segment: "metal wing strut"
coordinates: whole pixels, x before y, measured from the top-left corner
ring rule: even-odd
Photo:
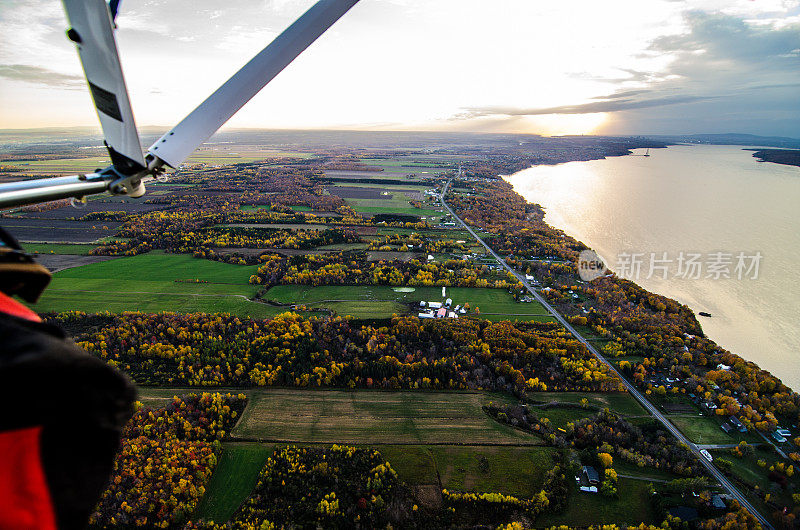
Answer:
[[[148,152],[172,167],[176,167],[213,134],[246,103],[354,5],[359,0],[321,0],[311,8],[235,74],[176,126],[153,144]]]

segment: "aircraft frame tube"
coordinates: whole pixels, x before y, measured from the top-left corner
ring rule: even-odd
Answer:
[[[101,193],[107,191],[114,177],[110,175],[94,174],[40,179],[0,184],[0,208],[7,208],[68,198],[81,198],[87,195]]]

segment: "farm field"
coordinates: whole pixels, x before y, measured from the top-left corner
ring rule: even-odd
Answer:
[[[17,168],[24,174],[47,175],[76,175],[74,174],[93,172],[95,169],[107,167],[111,162],[107,154],[103,153],[102,155],[83,158],[67,158],[47,160],[8,161],[3,164]]]
[[[287,223],[237,223],[230,223],[232,224],[217,225],[220,227],[230,227],[235,228],[239,227],[252,228],[259,228],[285,230],[296,230],[319,231],[327,230],[332,227],[322,224]]]
[[[88,244],[60,244],[38,243],[28,244],[23,246],[28,253],[43,254],[76,255],[88,255],[90,251],[96,247],[96,245]]]
[[[247,392],[250,400],[239,422],[231,433],[234,438],[275,442],[371,444],[515,444],[538,445],[542,443],[540,439],[496,422],[483,413],[481,406],[490,401],[510,400],[510,397],[480,393],[354,391],[313,391],[272,389]]]
[[[69,243],[90,243],[116,234],[122,223],[118,222],[98,221],[71,221],[63,219],[45,219],[17,217],[3,221],[3,227],[13,234],[20,242]],[[81,216],[79,212],[72,215]]]
[[[250,275],[255,272],[256,266],[241,266],[196,259],[191,256],[153,252],[132,257],[125,257],[70,269],[55,274],[46,292],[33,308],[39,312],[76,310],[90,312],[144,311],[149,312],[172,311],[184,313],[195,312],[230,312],[238,315],[263,318],[283,312],[277,308],[247,300],[259,290],[248,283]],[[184,282],[175,280],[201,280],[209,283]]]
[[[448,239],[469,241],[472,237],[467,231],[454,229],[450,230],[446,229],[417,229],[393,227],[384,227],[382,226],[377,229],[378,234],[383,235],[392,235],[396,234],[409,235],[413,233],[417,233],[421,235],[435,239]]]
[[[548,418],[553,426],[560,428],[565,428],[567,424],[596,414],[596,410],[568,407],[555,407],[547,409],[537,408],[532,409],[542,418]]]
[[[670,420],[690,441],[701,444],[735,444],[743,440],[750,442],[754,442],[763,441],[754,434],[747,434],[743,435],[737,432],[728,434],[723,431],[720,426],[721,422],[707,416],[669,415]]]
[[[544,528],[552,526],[565,525],[572,527],[585,527],[606,523],[615,523],[621,526],[625,523],[636,525],[642,522],[647,523],[655,523],[650,502],[649,486],[646,481],[624,478],[620,478],[617,486],[618,498],[613,499],[597,494],[583,493],[578,490],[573,477],[567,477],[571,487],[566,510],[560,514],[546,514],[536,519],[536,526]]]
[[[410,182],[407,184],[388,184],[380,185],[381,191],[402,192],[408,192],[419,193],[427,189],[431,188],[431,185],[425,182]],[[336,183],[330,187],[335,189],[342,188],[376,188],[377,184],[355,182],[351,183],[347,182]]]
[[[495,492],[529,498],[539,492],[545,472],[552,467],[552,455],[555,449],[550,447],[474,446],[433,446],[429,445],[407,446],[389,445],[378,447],[383,456],[397,472],[399,479],[411,485],[438,484],[437,471],[443,488],[459,491],[482,492]],[[483,467],[480,462],[485,458]]]
[[[419,301],[443,301],[440,287],[417,287],[411,292],[396,291],[392,286],[329,286],[281,285],[268,290],[264,299],[286,304],[302,304],[308,307],[324,307],[334,310],[343,315],[359,316],[365,312],[373,318],[388,318],[393,313],[410,313],[409,304],[414,304],[413,313],[418,312]],[[500,317],[500,319],[517,318],[521,320],[534,320],[533,315],[546,314],[546,310],[538,303],[524,303],[516,302],[507,291],[500,289],[447,287],[446,292],[448,297],[452,298],[454,305],[462,305],[468,302],[473,310],[467,315],[474,315],[475,306],[480,308],[480,318],[488,318],[487,313],[497,313],[510,316]],[[381,302],[391,302],[395,305],[387,306]]]
[[[229,443],[225,443],[221,456],[206,489],[206,493],[199,503],[193,515],[198,519],[202,518],[220,523],[227,521],[253,489],[258,481],[258,475],[266,460],[272,453],[274,449],[273,444]]]
[[[603,408],[608,408],[617,413],[624,416],[634,416],[647,415],[647,413],[631,395],[626,392],[600,393],[558,392],[530,392],[528,395],[529,400],[537,402],[548,403],[553,401],[571,403],[580,403],[582,399],[586,399],[590,405],[594,405]],[[542,415],[547,415],[542,411]]]
[[[58,222],[68,222],[64,220],[71,217],[80,217],[90,213],[104,211],[113,211],[139,214],[159,210],[167,209],[169,205],[159,204],[153,204],[145,203],[140,200],[127,198],[114,200],[109,196],[100,196],[99,198],[91,200],[77,208],[70,206],[66,206],[47,211],[26,213],[19,215],[14,219],[52,219]],[[98,226],[108,225],[107,222],[96,221],[92,223]]]
[[[362,213],[381,214],[392,214],[411,215],[423,217],[443,217],[443,213],[434,209],[426,208],[417,208],[411,205],[408,198],[401,194],[397,194],[390,198],[365,199],[355,198],[345,198],[346,202],[355,210]]]

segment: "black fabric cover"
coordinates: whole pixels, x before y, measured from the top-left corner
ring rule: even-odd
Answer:
[[[58,527],[63,529],[84,528],[109,480],[122,429],[133,413],[133,403],[136,397],[135,388],[128,378],[101,360],[91,356],[66,338],[60,329],[41,323],[29,321],[0,313],[0,431],[42,425],[42,460],[56,515]]]

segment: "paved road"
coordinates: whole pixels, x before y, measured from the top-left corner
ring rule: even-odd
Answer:
[[[620,374],[615,367],[560,314],[553,308],[541,294],[532,287],[525,277],[510,267],[503,258],[498,255],[451,209],[444,199],[452,179],[445,184],[439,199],[442,205],[452,216],[461,225],[505,268],[519,280],[534,298],[601,362],[622,381],[629,393],[654,417],[671,433],[693,453],[709,472],[728,492],[734,498],[754,516],[766,530],[774,527],[749,502],[739,490],[710,462],[700,452],[700,448],[689,440],[631,383]]]

